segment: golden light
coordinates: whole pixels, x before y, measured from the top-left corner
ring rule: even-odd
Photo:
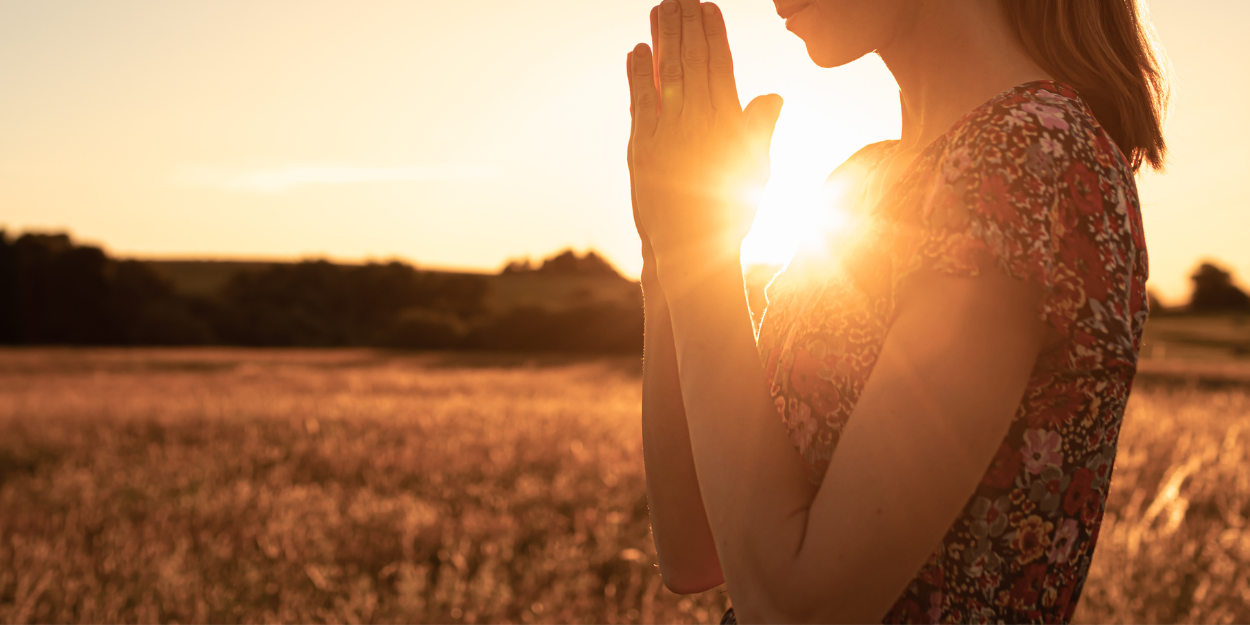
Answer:
[[[853,221],[846,207],[842,206],[843,182],[835,180],[826,181],[832,168],[829,146],[813,141],[811,129],[828,124],[827,118],[800,106],[784,110],[771,149],[771,178],[761,195],[753,227],[743,243],[741,253],[744,267],[758,264],[785,265],[801,247],[819,251],[848,230]]]

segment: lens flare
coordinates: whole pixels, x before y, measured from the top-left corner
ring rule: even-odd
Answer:
[[[848,232],[855,221],[845,202],[847,187],[846,182],[836,179],[819,186],[799,183],[793,180],[780,179],[771,181],[763,190],[760,197],[760,207],[750,232],[743,243],[741,253],[744,267],[752,265],[786,265],[799,249],[814,253],[830,253],[828,246]]]

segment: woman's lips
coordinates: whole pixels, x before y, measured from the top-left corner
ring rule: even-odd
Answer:
[[[777,14],[784,20],[788,20],[796,14],[809,6],[810,2],[792,2],[788,3],[777,3]]]
[[[792,30],[792,19],[810,6],[810,2],[793,2],[795,3],[778,4],[777,8],[777,12],[780,17],[785,20],[786,26],[788,30]]]

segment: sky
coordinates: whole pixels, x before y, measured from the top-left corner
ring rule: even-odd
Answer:
[[[629,127],[625,53],[648,36],[647,13],[653,1],[478,0],[474,3],[372,0],[367,3],[217,0],[76,2],[0,0],[0,227],[16,231],[65,231],[123,257],[162,258],[405,260],[422,267],[496,270],[510,258],[546,256],[564,247],[599,250],[629,276],[642,266],[630,210],[624,153]],[[1150,0],[1149,7],[1175,76],[1175,102],[1166,130],[1172,154],[1166,174],[1144,173],[1139,180],[1154,289],[1168,303],[1182,303],[1189,292],[1187,276],[1200,260],[1213,259],[1250,281],[1250,208],[1246,66],[1250,60],[1250,40],[1240,32],[1250,20],[1250,3],[1243,0]],[[793,236],[811,217],[810,197],[831,170],[863,144],[899,136],[897,85],[876,56],[831,70],[817,69],[766,0],[723,0],[743,100],[774,91],[787,99],[772,145],[773,175],[743,256],[749,261],[784,261]]]

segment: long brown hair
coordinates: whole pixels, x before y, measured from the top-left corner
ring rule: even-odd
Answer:
[[[1147,13],[1141,0],[999,0],[1009,22],[1025,49],[1039,66],[1058,80],[1074,87],[1137,172],[1144,161],[1157,170],[1163,166],[1166,150],[1162,129],[1163,118],[1170,96],[1165,58],[1155,36]]]

